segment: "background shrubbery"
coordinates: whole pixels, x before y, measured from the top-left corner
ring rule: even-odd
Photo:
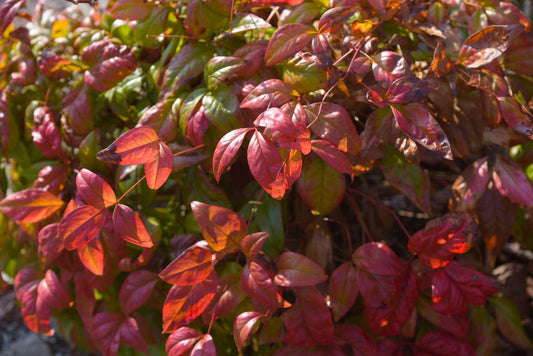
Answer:
[[[71,344],[106,355],[144,353],[157,354],[234,354],[319,355],[451,355],[488,355],[533,347],[521,320],[532,316],[526,296],[526,274],[531,274],[533,241],[533,123],[533,36],[528,18],[510,1],[259,0],[245,1],[208,0],[174,1],[117,0],[84,16],[77,6],[61,12],[38,3],[31,16],[22,0],[5,0],[0,7],[0,145],[2,156],[0,180],[0,288],[13,281],[24,319],[30,330],[49,335],[55,330]],[[517,272],[513,293],[498,275]]]

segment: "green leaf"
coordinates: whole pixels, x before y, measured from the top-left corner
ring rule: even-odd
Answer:
[[[488,300],[491,306],[494,308],[496,316],[496,320],[499,331],[503,334],[506,339],[519,347],[525,349],[533,348],[533,343],[527,335],[520,318],[520,313],[516,305],[511,301],[509,299],[497,297],[489,297]]]
[[[284,82],[293,86],[300,93],[305,93],[326,88],[328,84],[328,74],[326,68],[321,64],[316,56],[300,54],[295,56],[283,65],[283,74],[282,78]]]
[[[207,93],[202,100],[205,110],[205,114],[209,121],[222,132],[226,133],[241,126],[236,118],[237,111],[239,107],[239,103],[237,97],[225,87],[220,87]]]
[[[383,160],[383,165],[385,178],[396,188],[399,190],[411,200],[420,208],[427,213],[431,212],[430,199],[430,183],[429,176],[419,165],[408,162],[406,158],[399,152],[391,146],[387,146],[385,156]]]

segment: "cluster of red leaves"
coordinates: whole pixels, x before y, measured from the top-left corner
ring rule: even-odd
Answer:
[[[522,349],[532,345],[506,299],[491,297],[496,322],[484,306],[498,286],[481,270],[490,271],[509,237],[525,239],[533,217],[533,189],[523,166],[533,163],[529,149],[523,161],[510,159],[510,145],[525,147],[533,137],[531,76],[533,72],[531,24],[510,1],[357,1],[254,0],[235,4],[228,0],[190,0],[186,5],[172,1],[113,0],[102,15],[95,11],[83,22],[66,18],[56,18],[50,33],[52,44],[37,45],[29,30],[11,24],[23,7],[22,0],[7,0],[0,7],[0,69],[6,69],[0,77],[0,150],[7,159],[2,162],[0,231],[11,240],[0,239],[0,248],[15,246],[21,263],[16,268],[15,289],[26,325],[35,332],[52,334],[50,318],[57,317],[60,332],[69,340],[114,356],[124,344],[142,352],[165,351],[170,355],[215,355],[217,349],[244,350],[261,347],[276,355],[398,355],[407,350],[416,355],[472,355],[495,350],[487,341],[496,331],[480,324],[496,324],[504,337]],[[429,219],[425,227],[411,236],[395,212],[366,191],[366,174],[391,184]],[[379,214],[363,211],[354,194],[393,214],[408,238],[407,249],[398,236],[373,236]],[[453,175],[448,208],[431,199],[431,184],[446,185],[427,174],[447,166]],[[61,310],[74,307],[84,328],[64,327]],[[325,222],[337,224],[346,242],[334,240]],[[471,249],[485,255],[486,265],[468,254]],[[247,223],[243,217],[248,211],[243,200],[254,200]],[[20,124],[15,117],[27,106],[26,120]]]

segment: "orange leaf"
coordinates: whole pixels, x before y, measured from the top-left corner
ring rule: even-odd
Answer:
[[[160,140],[155,130],[149,127],[143,126],[131,129],[116,140],[109,146],[97,154],[97,158],[105,162],[114,163],[120,165],[132,165],[143,164],[151,161],[159,154],[159,142]]]
[[[89,205],[84,205],[73,210],[63,217],[59,225],[58,232],[60,237],[63,239],[66,249],[71,250],[79,248],[88,243],[96,237],[105,223],[107,211],[104,209],[98,209]]]
[[[121,204],[117,204],[113,214],[113,225],[116,234],[126,241],[142,247],[149,248],[153,246],[153,243],[149,234],[140,218],[135,213],[132,209],[125,205]]]
[[[161,142],[159,144],[159,155],[153,160],[145,164],[145,168],[146,178],[147,184],[150,189],[159,189],[165,182],[170,174],[172,170],[173,164],[173,156],[172,152],[168,146],[165,143]]]
[[[20,222],[31,223],[39,222],[51,215],[63,206],[63,201],[56,197],[56,196],[49,192],[37,189],[27,189],[15,193],[3,199],[0,203],[0,211],[15,220]]]

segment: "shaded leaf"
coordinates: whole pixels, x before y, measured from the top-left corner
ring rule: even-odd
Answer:
[[[342,173],[348,174],[353,177],[353,170],[350,162],[343,153],[330,143],[326,141],[322,140],[312,140],[312,151],[316,153],[319,157],[323,159],[328,165]]]
[[[0,36],[4,34],[4,32],[9,26],[11,24],[22,5],[24,5],[24,1],[20,0],[7,0],[1,4],[0,9]]]
[[[160,140],[154,129],[145,126],[142,126],[131,129],[122,135],[109,146],[97,154],[97,158],[105,162],[114,163],[120,165],[132,165],[143,164],[152,161],[159,153],[160,149],[159,144]]]
[[[86,203],[97,208],[106,208],[115,204],[116,202],[116,197],[114,192],[110,185],[98,175],[86,169],[81,169],[76,177],[76,186],[81,197]]]
[[[430,203],[430,180],[427,174],[419,165],[408,162],[405,157],[393,148],[387,145],[385,156],[383,160],[384,176],[390,183],[404,194],[419,207],[426,212],[430,212],[431,208]]]
[[[116,204],[113,214],[113,227],[115,232],[118,236],[126,241],[142,247],[149,248],[153,246],[153,243],[149,234],[140,218],[135,213],[132,209],[125,205],[121,204]]]
[[[48,217],[60,209],[64,203],[52,193],[38,189],[24,189],[26,190],[19,191],[8,196],[0,201],[0,212],[7,215],[11,218],[18,221],[26,223],[33,223],[38,222]]]
[[[335,339],[335,343],[343,345],[349,345],[354,355],[368,356],[377,355],[378,351],[376,345],[372,339],[359,327],[355,325],[351,324],[335,324],[334,329]]]
[[[531,115],[527,115],[521,104],[518,103],[515,98],[509,97],[498,97],[498,104],[500,112],[504,119],[511,128],[516,131],[532,139],[533,139],[533,124],[531,120]]]
[[[351,262],[346,262],[341,265],[332,273],[329,284],[329,291],[331,307],[334,320],[337,321],[343,317],[353,306],[357,297],[359,290],[357,284],[355,268]]]
[[[411,74],[408,63],[403,57],[396,53],[391,51],[382,51],[375,55],[372,64],[372,68],[374,75],[375,79],[379,82],[391,83],[400,78]]]
[[[252,261],[244,267],[241,276],[241,287],[248,296],[258,303],[266,307],[276,309],[280,307],[286,307],[291,306],[281,296],[276,287],[272,282],[271,278],[263,267],[258,263]]]
[[[479,272],[462,266],[458,262],[452,261],[448,265],[438,270],[434,271],[432,286],[432,299],[434,309],[440,313],[446,315],[462,315],[466,313],[469,304],[480,306],[484,304],[487,296],[496,292],[495,284],[491,279]]]
[[[57,194],[62,191],[65,185],[70,169],[67,165],[52,166],[48,165],[43,168],[39,171],[38,177],[33,183],[33,188],[37,188],[43,190],[48,191],[53,194]]]
[[[38,236],[38,252],[40,257],[44,259],[45,263],[51,262],[57,258],[60,255],[64,248],[63,240],[59,237],[58,228],[59,224],[55,223],[47,225],[40,230]]]
[[[397,104],[407,104],[413,102],[420,101],[426,97],[430,90],[428,83],[413,76],[408,76],[406,77],[402,77],[394,81],[389,87],[386,94],[385,99],[387,102]]]
[[[119,301],[122,312],[126,315],[130,314],[146,303],[146,302],[150,297],[158,280],[157,274],[146,270],[139,270],[129,274],[122,285],[119,294]]]
[[[252,174],[256,180],[263,188],[268,193],[275,199],[280,199],[284,196],[285,192],[288,187],[283,178],[282,171],[282,158],[275,144],[263,134],[255,129],[250,141],[247,152],[247,158],[249,167]]]
[[[312,104],[305,107],[307,118],[307,122],[314,134],[336,146],[340,151],[348,153],[352,155],[357,155],[361,149],[361,140],[358,134],[352,119],[350,115],[345,108],[337,104],[325,102],[321,107],[319,103]]]
[[[188,324],[202,313],[209,304],[215,295],[218,283],[216,275],[214,271],[209,277],[200,283],[192,286],[173,286],[169,292],[164,303],[162,312],[163,314],[163,333],[170,333]]]
[[[302,199],[311,210],[313,214],[327,215],[337,208],[344,196],[346,187],[346,183],[343,174],[339,172],[320,159],[315,159],[309,162],[308,161],[304,164],[300,178],[296,182],[299,194]]]
[[[247,227],[242,217],[230,210],[225,208],[194,201],[191,204],[192,211],[205,239],[213,250],[218,251],[224,250],[228,251],[232,251],[240,248],[240,243],[243,237],[246,235]]]
[[[103,312],[95,315],[92,320],[90,333],[92,338],[96,343],[104,356],[113,356],[117,354],[121,342],[125,342],[134,348],[145,353],[149,353],[147,346],[139,330],[138,324],[134,318],[130,317],[123,318],[122,316],[108,312]]]
[[[149,188],[154,189],[158,189],[165,183],[169,176],[172,171],[173,163],[173,156],[172,152],[168,146],[164,142],[159,142],[159,155],[153,160],[145,164],[146,181]]]
[[[208,250],[198,246],[193,246],[186,250],[167,266],[159,275],[161,279],[168,283],[181,286],[186,286],[198,284],[208,277],[213,269],[213,264],[214,256]]]
[[[289,117],[285,112],[278,108],[270,108],[260,114],[256,119],[253,124],[258,127],[264,127],[266,131],[277,131],[287,139],[290,140],[294,140],[297,135],[297,131],[295,126]]]
[[[335,7],[328,10],[322,14],[319,21],[318,28],[320,33],[328,33],[333,32],[344,25],[351,16],[356,12],[356,7],[347,6],[345,7]]]
[[[521,25],[515,24],[506,26],[496,25],[488,26],[468,37],[463,44],[459,52],[457,63],[462,64],[469,68],[477,68],[490,63],[504,53],[510,45],[513,39],[519,35],[525,28]]]
[[[300,24],[289,24],[278,28],[270,40],[265,53],[265,61],[267,66],[271,66],[281,62],[289,58],[306,47],[311,41],[315,35],[315,33],[310,27]]]
[[[181,327],[175,331],[169,336],[167,340],[165,349],[168,356],[177,356],[188,355],[197,341],[202,335],[197,331],[193,329],[186,327]]]
[[[256,233],[250,234],[244,237],[241,242],[241,249],[245,256],[250,260],[254,260],[259,254],[264,244],[266,239],[269,237],[270,233],[268,232],[260,232]]]
[[[241,108],[256,109],[265,109],[268,107],[277,107],[289,102],[294,98],[294,89],[288,84],[278,79],[269,79],[259,84],[243,99],[240,105]]]
[[[146,2],[142,0],[117,0],[113,5],[109,12],[112,17],[117,19],[121,19],[129,21],[137,21],[142,19],[149,15],[154,7],[154,3]]]
[[[253,312],[246,312],[239,314],[235,320],[233,328],[233,334],[235,343],[240,353],[244,344],[247,339],[252,333],[257,322],[263,315],[262,313],[251,311]]]
[[[445,332],[439,331],[431,331],[426,333],[421,337],[417,339],[414,345],[414,355],[419,356],[434,356],[456,355],[473,356],[476,354],[465,341]]]
[[[497,155],[492,174],[494,185],[501,195],[506,196],[512,201],[522,205],[528,207],[533,205],[533,190],[531,183],[522,169],[518,164],[513,161],[507,159],[500,155]]]
[[[137,68],[137,61],[135,56],[126,45],[117,45],[107,41],[103,40],[91,44],[83,49],[81,56],[82,61],[91,66],[90,69],[85,71],[84,78],[85,83],[97,91],[102,92],[109,90]]]
[[[469,335],[471,323],[471,319],[465,315],[443,315],[434,310],[430,300],[422,297],[417,301],[417,308],[418,314],[435,325],[448,332],[460,338],[464,338]]]
[[[441,127],[431,113],[423,108],[412,104],[403,106],[397,105],[391,106],[394,117],[399,127],[404,133],[423,146],[447,159],[452,159],[451,147],[449,141]]]
[[[59,235],[64,242],[65,248],[68,250],[73,250],[81,247],[97,237],[105,222],[108,212],[104,209],[98,209],[89,205],[85,205],[76,208],[63,217],[59,225],[58,230]]]
[[[327,345],[333,342],[334,336],[333,322],[328,308],[323,297],[315,287],[306,287],[302,288],[298,288],[294,290],[297,298],[295,305],[280,316],[287,330],[287,334],[283,341],[303,347],[307,347],[318,344]]]
[[[327,276],[320,266],[305,256],[292,252],[284,252],[279,258],[277,263],[278,271],[273,281],[278,285],[286,287],[298,287],[313,286],[326,280]]]
[[[213,172],[216,180],[219,182],[222,174],[227,167],[229,165],[241,146],[245,136],[253,128],[241,128],[229,132],[222,137],[218,143],[213,154]]]
[[[520,312],[515,304],[508,299],[494,296],[488,298],[490,304],[494,309],[496,316],[496,322],[499,330],[507,340],[511,342],[518,347],[524,349],[528,349],[533,348],[533,344],[530,338],[527,334],[521,321]]]

